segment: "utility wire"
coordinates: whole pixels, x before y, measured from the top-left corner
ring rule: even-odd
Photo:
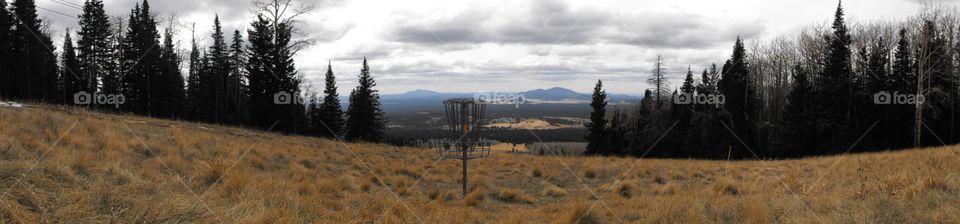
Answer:
[[[51,1],[57,2],[61,2],[61,3],[72,7],[78,9],[82,10],[82,7],[84,6],[75,3],[69,2],[65,0],[53,0]]]
[[[76,18],[76,16],[70,15],[66,13],[65,13],[59,11],[46,8],[38,6],[36,6],[37,8],[48,11],[64,16],[71,18]]]
[[[80,11],[82,12],[83,11],[82,8],[76,6],[71,4],[67,4],[67,2],[55,0],[50,0],[54,3],[56,3],[62,6],[66,6],[69,9]]]

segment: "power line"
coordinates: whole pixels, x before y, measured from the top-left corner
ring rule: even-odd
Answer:
[[[76,3],[69,2],[65,0],[59,0],[64,2],[66,3],[74,5],[79,7],[83,7],[84,6]]]
[[[83,11],[84,10],[80,7],[74,5],[62,0],[50,0],[54,3],[56,3],[67,7],[73,9],[81,11]]]
[[[53,0],[53,1],[65,3],[70,5],[76,8],[81,9],[82,9],[83,6],[75,3],[69,2],[65,0]]]
[[[44,7],[36,6],[37,8],[48,11],[61,15],[71,18],[76,18],[75,16],[69,15],[69,14],[54,10],[45,8]]]

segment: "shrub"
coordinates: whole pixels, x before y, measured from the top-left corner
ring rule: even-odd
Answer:
[[[544,196],[553,197],[560,197],[566,195],[567,192],[563,189],[559,187],[552,185],[548,185],[548,186],[544,188],[543,193]]]
[[[533,169],[531,173],[531,176],[536,177],[542,177],[542,172],[539,167],[537,167]]]
[[[504,202],[515,203],[533,203],[533,199],[519,191],[521,190],[509,188],[504,188],[499,191],[497,195],[497,199]]]
[[[637,188],[635,185],[629,182],[620,182],[615,188],[615,192],[620,196],[625,198],[629,198],[635,195]]]
[[[658,175],[654,177],[654,182],[658,184],[664,184],[666,183],[666,179],[659,175]]]
[[[485,192],[482,190],[477,190],[472,192],[471,192],[464,198],[464,202],[468,205],[471,206],[475,206],[479,204],[485,199],[485,195],[484,197]]]
[[[202,184],[207,185],[212,185],[219,181],[223,175],[225,175],[230,164],[223,159],[215,159],[208,163],[200,161],[200,177]]]
[[[452,201],[456,199],[458,195],[458,192],[451,190],[447,191],[445,191],[441,193],[439,191],[435,191],[436,195],[432,196],[432,199],[436,200],[437,202],[444,203]],[[430,193],[433,194],[433,192]]]
[[[583,202],[576,202],[571,208],[566,211],[556,223],[567,224],[594,224],[605,223],[601,219],[590,210],[590,204]]]
[[[742,191],[734,184],[730,181],[720,181],[713,185],[713,190],[718,193],[721,194],[736,196],[742,194]]]
[[[588,169],[584,171],[584,176],[591,179],[599,177],[598,176],[597,171],[596,171],[592,169]]]

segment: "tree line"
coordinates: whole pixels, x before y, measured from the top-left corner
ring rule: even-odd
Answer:
[[[322,96],[304,86],[303,77],[296,69],[294,55],[304,43],[294,38],[298,18],[311,9],[292,0],[257,0],[256,19],[250,22],[245,33],[235,29],[229,41],[217,15],[212,28],[212,45],[204,48],[195,38],[191,41],[189,54],[184,58],[174,40],[174,33],[178,32],[173,24],[162,29],[147,0],[137,3],[126,19],[112,19],[106,14],[102,0],[86,0],[78,17],[79,30],[67,30],[60,49],[55,49],[46,21],[39,17],[34,0],[15,0],[8,6],[6,1],[0,1],[0,98],[72,105],[108,111],[171,119],[179,119],[229,125],[245,126],[285,133],[331,137],[343,137],[347,140],[379,142],[384,138],[383,112],[380,108],[379,95],[365,57],[359,76],[359,85],[351,91],[348,108],[342,108],[332,67],[328,64]]]
[[[731,56],[721,67],[710,65],[697,77],[691,67],[677,89],[670,88],[662,58],[658,57],[647,81],[650,87],[644,94],[642,102],[633,109],[617,108],[608,114],[606,96],[601,80],[597,82],[593,95],[591,123],[587,125],[587,155],[628,155],[648,157],[739,159],[789,158],[816,155],[886,150],[960,143],[960,74],[960,19],[957,14],[936,6],[927,6],[915,17],[899,23],[869,21],[848,25],[842,6],[838,4],[830,27],[816,26],[806,29],[795,37],[781,36],[768,43],[755,42],[750,46],[738,37],[734,44]]]

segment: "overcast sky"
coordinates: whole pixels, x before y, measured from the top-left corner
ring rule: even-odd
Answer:
[[[396,93],[419,89],[453,92],[498,91],[518,91],[559,86],[589,93],[597,79],[603,79],[608,92],[639,94],[647,87],[644,81],[656,55],[663,55],[671,77],[676,79],[685,74],[688,65],[698,72],[711,63],[723,64],[737,35],[749,40],[765,40],[779,35],[797,33],[802,27],[831,21],[837,2],[833,0],[749,0],[727,1],[705,0],[528,0],[489,0],[467,1],[435,0],[374,1],[368,0],[310,0],[316,9],[302,18],[302,36],[318,40],[297,55],[296,62],[300,72],[318,88],[329,59],[332,63],[343,95],[355,85],[362,58],[367,57],[373,74],[382,93]],[[195,22],[195,35],[208,45],[214,15],[219,14],[228,37],[236,28],[244,33],[253,16],[250,12],[252,4],[247,0],[155,0],[150,2],[152,9],[167,27],[171,16],[175,18],[179,41],[186,54],[191,38],[190,24]],[[843,3],[849,20],[901,19],[915,14],[920,6],[915,0],[848,0]],[[71,4],[82,5],[83,0],[36,0],[42,17],[52,20],[51,27],[58,45],[66,28],[77,29],[77,18],[60,14],[75,15],[81,12]],[[104,2],[109,15],[126,17],[137,0],[108,0]],[[957,1],[947,1],[947,5],[955,5]]]

